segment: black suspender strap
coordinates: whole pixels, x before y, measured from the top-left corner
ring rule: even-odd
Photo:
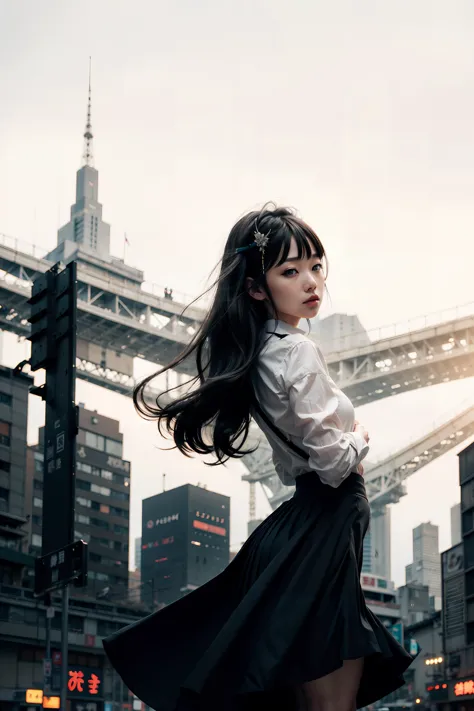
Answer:
[[[254,393],[253,402],[253,406],[255,410],[267,426],[275,435],[281,441],[296,454],[307,461],[309,459],[309,455],[302,449],[295,444],[280,430],[276,427],[263,410],[257,400],[257,399]],[[272,333],[271,335],[274,335],[281,339],[286,337],[287,334]]]

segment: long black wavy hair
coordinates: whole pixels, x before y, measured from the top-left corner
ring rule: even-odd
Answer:
[[[217,459],[209,465],[222,464],[230,458],[239,458],[252,451],[243,449],[249,431],[252,409],[252,372],[265,341],[264,330],[265,321],[276,315],[272,298],[266,282],[266,270],[281,264],[287,259],[293,237],[297,245],[299,258],[310,258],[313,253],[323,260],[327,258],[322,243],[314,231],[289,208],[267,206],[260,211],[253,211],[240,218],[231,230],[224,249],[219,276],[213,287],[217,287],[213,302],[201,326],[183,352],[169,364],[143,380],[134,390],[133,399],[136,410],[146,419],[157,419],[159,432],[173,438],[176,446],[184,455],[214,453]],[[145,387],[154,378],[191,357],[195,358],[197,374],[189,383],[192,387],[183,395],[161,406],[157,397],[155,407],[146,401]],[[264,251],[264,262],[262,266],[262,253],[255,247],[239,252],[235,250],[254,243],[254,232],[270,236]],[[267,293],[268,301],[259,301],[249,296],[248,277],[252,279],[254,285]]]

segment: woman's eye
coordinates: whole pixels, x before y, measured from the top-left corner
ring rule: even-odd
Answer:
[[[319,264],[314,265],[313,270],[320,271],[318,270],[322,270],[323,266],[321,263],[317,263]]]
[[[292,276],[294,272],[295,274],[297,269],[291,268],[289,269],[288,269],[283,272],[283,276]]]

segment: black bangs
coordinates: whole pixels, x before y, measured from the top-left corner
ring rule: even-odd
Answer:
[[[322,260],[326,255],[321,241],[313,230],[299,218],[293,215],[286,215],[284,221],[282,220],[275,224],[276,220],[271,220],[272,225],[266,225],[267,220],[263,219],[259,223],[259,230],[266,234],[269,227],[269,240],[265,250],[265,270],[283,264],[286,260],[290,251],[292,239],[293,237],[296,243],[298,260],[304,258],[309,259],[314,253]]]

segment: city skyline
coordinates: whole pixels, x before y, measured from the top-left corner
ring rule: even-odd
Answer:
[[[411,77],[408,65],[415,43],[399,16],[389,9],[371,19],[377,38],[361,26],[357,14],[347,4],[347,28],[359,29],[368,41],[367,51],[358,46],[353,84],[345,84],[340,65],[331,66],[331,75],[350,93],[332,93],[328,78],[318,74],[318,90],[332,102],[333,127],[320,112],[310,112],[313,123],[298,111],[293,117],[283,105],[279,115],[253,109],[249,116],[232,96],[249,99],[256,106],[249,62],[259,62],[276,74],[283,68],[273,42],[283,42],[288,25],[301,35],[305,24],[277,2],[272,27],[263,32],[264,4],[255,3],[253,16],[256,42],[242,70],[249,83],[237,81],[246,8],[235,19],[237,29],[227,48],[222,46],[216,27],[226,19],[215,3],[210,3],[215,26],[206,27],[187,2],[179,5],[188,11],[181,41],[189,41],[193,22],[201,28],[203,46],[193,36],[187,52],[181,43],[177,52],[166,41],[161,51],[174,72],[174,85],[160,68],[163,55],[140,51],[127,58],[116,42],[126,34],[124,23],[108,48],[116,60],[113,72],[104,64],[105,48],[99,43],[110,3],[95,9],[97,24],[80,47],[74,40],[70,47],[47,26],[53,9],[63,21],[83,22],[75,10],[44,3],[42,22],[46,24],[43,39],[32,42],[28,23],[13,8],[6,11],[14,30],[6,35],[0,52],[10,51],[15,41],[19,49],[8,57],[12,68],[6,81],[9,111],[1,117],[0,154],[5,155],[5,169],[0,181],[6,200],[0,205],[0,230],[52,250],[56,243],[56,230],[66,222],[66,213],[73,201],[74,174],[80,164],[89,54],[93,56],[93,121],[105,219],[112,224],[112,253],[121,256],[126,231],[130,244],[125,261],[145,269],[147,278],[177,290],[197,294],[218,258],[224,237],[234,219],[244,210],[273,197],[295,205],[322,232],[331,258],[329,287],[334,311],[357,314],[367,329],[471,301],[470,275],[465,233],[472,219],[470,195],[474,186],[474,170],[467,154],[472,147],[463,137],[473,105],[472,78],[462,74],[473,51],[464,32],[466,16],[473,11],[459,3],[446,27],[441,3],[420,3],[427,12],[410,11],[411,27],[416,28],[416,70]],[[160,441],[153,426],[137,419],[129,400],[79,382],[78,399],[106,414],[118,412],[128,441],[136,445],[126,453],[137,473],[136,493],[132,492],[132,537],[138,535],[138,505],[142,498],[158,492],[165,470],[172,486],[206,480],[209,488],[232,496],[236,506],[231,528],[232,544],[244,540],[248,513],[248,487],[239,480],[245,468],[239,463],[231,463],[224,472],[204,468],[198,460],[191,461],[156,448],[170,445]],[[404,566],[409,561],[410,530],[425,519],[440,525],[441,550],[449,547],[449,507],[459,499],[456,450],[434,462],[407,481],[408,495],[392,508],[392,534],[398,538],[393,552],[393,578],[401,585]],[[409,394],[357,409],[371,434],[371,459],[402,446],[472,392],[472,379]],[[211,53],[199,55],[199,95],[185,77],[193,49],[203,49],[206,40],[214,53],[219,48],[228,61],[234,94],[226,89],[218,102],[216,88],[223,86]],[[290,39],[286,89],[295,104],[312,74],[304,69],[304,81],[294,73],[304,58]],[[327,38],[319,31],[320,46],[330,45],[340,27],[334,11],[305,8],[319,28],[324,20]],[[398,39],[406,39],[404,62],[397,63],[383,51],[383,39],[390,29]],[[24,356],[10,335],[5,337],[5,364],[14,365]],[[266,108],[277,83],[260,84],[257,96]],[[405,92],[390,93],[381,80],[397,77]],[[33,430],[40,424],[40,403],[31,403]],[[47,72],[49,90],[44,98],[34,91]],[[450,42],[448,55],[436,49],[440,35]],[[405,122],[405,111],[415,102],[416,114],[411,125]],[[259,491],[258,514],[266,514],[268,506]],[[378,70],[371,63],[371,51],[380,50]],[[122,111],[121,80],[130,100]],[[171,8],[169,22],[178,25],[181,19]],[[315,109],[321,103],[313,93],[307,99]],[[448,128],[457,111],[456,135]],[[54,48],[64,58],[61,66],[53,58]],[[324,142],[314,137],[316,127],[323,132]],[[40,44],[50,39],[52,55]],[[432,36],[419,30],[428,22]],[[443,254],[447,233],[451,250]],[[278,138],[279,153],[269,149]],[[434,88],[427,79],[436,73]]]

